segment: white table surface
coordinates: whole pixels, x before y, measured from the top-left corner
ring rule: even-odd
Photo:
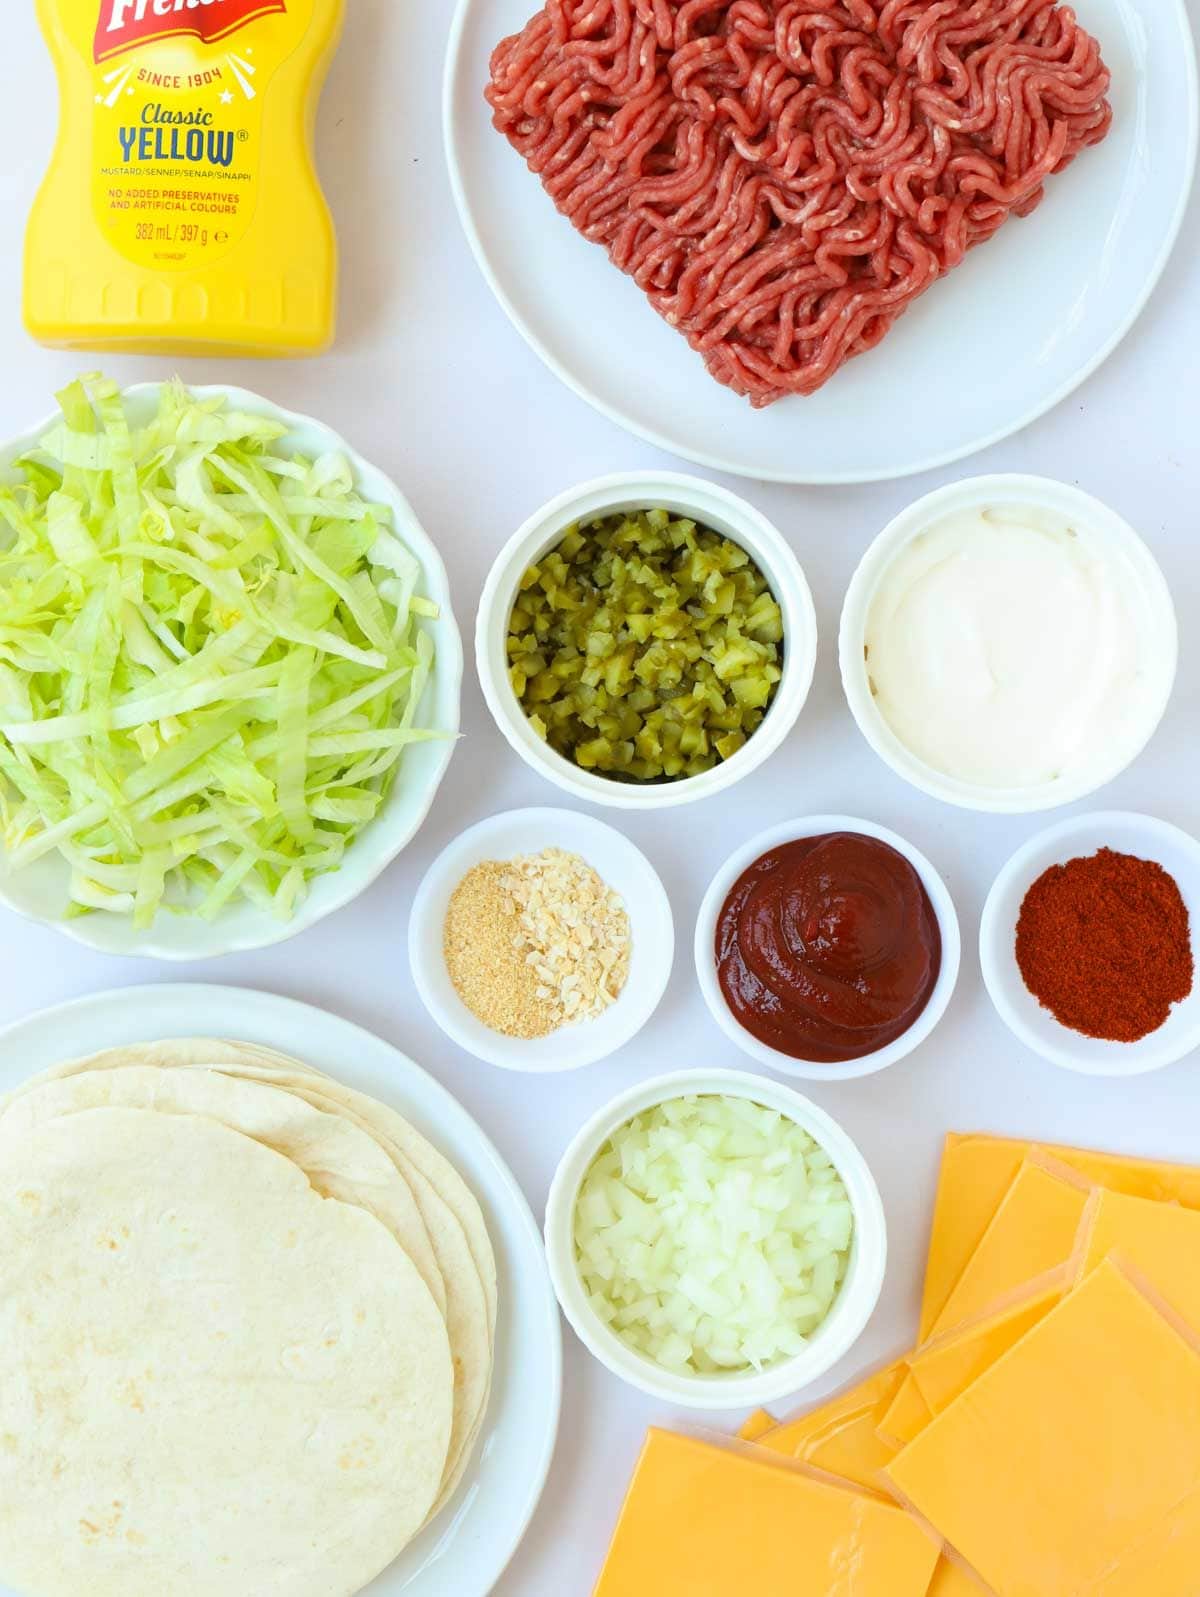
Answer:
[[[82,993],[137,982],[186,978],[261,987],[313,1001],[365,1024],[426,1064],[462,1101],[500,1146],[539,1216],[557,1157],[584,1117],[620,1089],[669,1066],[746,1064],[707,1018],[690,963],[691,928],[706,883],[726,854],[752,833],[797,814],[834,811],[869,816],[907,834],[941,869],[956,900],[964,931],[963,973],[948,1016],[919,1054],[879,1077],[810,1091],[859,1141],[881,1185],[891,1229],[891,1261],[880,1311],[862,1342],[825,1385],[830,1391],[911,1342],[941,1140],[947,1130],[982,1130],[1200,1160],[1200,1059],[1130,1083],[1073,1078],[1021,1051],[993,1013],[981,984],[974,942],[988,884],[1009,853],[1049,818],[988,819],[941,806],[901,784],[865,747],[844,704],[836,674],[835,625],[849,574],[869,539],[916,494],[974,471],[1033,471],[1077,481],[1129,517],[1160,558],[1179,610],[1182,648],[1178,688],[1164,725],[1141,760],[1091,806],[1145,809],[1200,833],[1200,451],[1200,218],[1194,205],[1179,250],[1151,306],[1124,346],[1081,391],[1025,433],[959,467],[905,482],[852,489],[793,489],[735,482],[793,540],[814,590],[822,638],[814,690],[794,736],[757,777],[698,808],[618,820],[661,872],[674,906],[680,943],[669,993],[645,1033],[616,1057],[579,1075],[537,1079],[502,1073],[463,1054],[441,1036],[416,999],[405,961],[406,908],[429,860],[459,830],[502,807],[561,801],[502,743],[468,669],[462,745],[431,817],[411,848],[363,900],[292,943],[264,952],[181,970],[109,959],[0,913],[0,1023]],[[107,360],[122,382],[167,375],[177,366],[190,381],[234,381],[326,419],[401,483],[448,562],[460,624],[468,631],[490,559],[525,516],[562,487],[614,469],[679,464],[629,437],[559,385],[512,330],[481,280],[454,216],[440,148],[440,89],[447,7],[350,0],[347,35],[330,80],[320,121],[320,164],[339,227],[344,267],[342,331],[333,354],[307,364]],[[558,1454],[537,1520],[497,1592],[500,1597],[587,1597],[646,1425],[681,1417],[611,1380],[567,1334],[564,1413]],[[16,432],[51,408],[53,390],[92,361],[37,349],[20,326],[21,231],[54,130],[55,86],[27,3],[7,6],[0,117],[0,206],[9,240],[0,258],[0,437]]]

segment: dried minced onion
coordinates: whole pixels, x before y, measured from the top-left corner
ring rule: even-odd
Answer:
[[[832,1309],[848,1267],[855,1220],[847,1192],[828,1154],[800,1126],[781,1113],[739,1097],[705,1096],[682,1097],[654,1107],[622,1126],[602,1148],[584,1178],[574,1211],[574,1238],[579,1271],[594,1312],[632,1348],[658,1364],[679,1373],[707,1374],[762,1369],[800,1353]]]

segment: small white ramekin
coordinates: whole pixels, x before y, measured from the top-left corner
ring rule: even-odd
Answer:
[[[571,1142],[555,1174],[547,1204],[545,1234],[550,1272],[563,1313],[585,1346],[611,1373],[658,1400],[683,1407],[713,1411],[751,1408],[779,1402],[818,1380],[845,1357],[866,1328],[877,1306],[886,1271],[887,1247],[886,1220],[880,1195],[864,1158],[850,1137],[829,1115],[788,1086],[737,1070],[687,1070],[658,1077],[619,1095],[591,1119]],[[626,1121],[657,1104],[689,1095],[737,1096],[780,1111],[801,1126],[829,1155],[843,1181],[854,1210],[855,1232],[848,1271],[833,1309],[799,1356],[759,1373],[708,1376],[679,1374],[663,1369],[628,1346],[591,1309],[577,1266],[574,1241],[574,1212],[581,1183],[601,1147]]]
[[[839,641],[840,668],[845,694],[857,725],[871,748],[899,776],[930,796],[963,808],[992,813],[1032,813],[1076,802],[1114,779],[1138,757],[1160,722],[1173,689],[1177,663],[1177,625],[1173,603],[1162,572],[1147,546],[1128,523],[1100,501],[1071,485],[1036,476],[1012,474],[979,477],[950,484],[925,496],[900,513],[871,544],[851,580],[842,611]],[[956,779],[934,769],[909,750],[888,724],[872,695],[864,653],[865,634],[872,603],[883,574],[905,544],[948,513],[996,503],[1043,506],[1077,519],[1102,543],[1122,569],[1124,582],[1137,589],[1153,623],[1146,629],[1159,640],[1155,658],[1144,663],[1152,678],[1144,722],[1127,740],[1098,750],[1093,761],[1058,780],[1030,787],[991,788]]]
[[[1061,1024],[1026,988],[1016,960],[1016,927],[1025,895],[1044,871],[1106,847],[1160,864],[1176,881],[1190,915],[1194,951],[1200,964],[1197,936],[1200,929],[1200,842],[1179,828],[1149,816],[1127,812],[1095,812],[1068,819],[1037,834],[1009,859],[991,888],[982,913],[980,929],[980,958],[985,985],[998,1014],[1018,1040],[1047,1061],[1083,1075],[1130,1078],[1164,1068],[1200,1048],[1200,988],[1174,1007],[1163,1027],[1135,1043],[1114,1042],[1087,1037]]]
[[[652,1017],[667,987],[674,959],[674,919],[666,891],[646,856],[616,829],[586,814],[557,808],[530,808],[499,813],[466,830],[451,842],[430,867],[415,896],[409,920],[409,953],[414,982],[426,1008],[449,1038],[476,1057],[500,1068],[529,1073],[547,1073],[577,1069],[604,1059],[632,1040]],[[632,947],[628,979],[619,997],[601,1014],[533,1040],[515,1039],[491,1029],[466,1006],[452,983],[444,955],[444,927],[449,901],[460,881],[476,864],[538,853],[552,846],[582,856],[621,897],[629,918]]]
[[[725,790],[762,765],[790,733],[808,697],[816,659],[817,623],[810,589],[794,552],[775,526],[743,499],[699,478],[667,472],[620,473],[583,484],[557,496],[527,520],[500,553],[489,574],[479,606],[476,633],[476,661],[482,689],[493,719],[513,749],[535,770],[578,799],[628,810],[663,809],[695,801]],[[785,655],[782,678],[772,704],[761,725],[738,752],[706,773],[675,781],[641,784],[621,781],[585,770],[552,749],[533,729],[512,688],[509,676],[506,643],[512,606],[524,571],[558,544],[569,525],[610,513],[655,507],[686,516],[732,540],[745,549],[766,576],[783,613]]]
[[[710,1012],[725,1034],[746,1054],[775,1071],[805,1079],[829,1082],[860,1078],[877,1073],[905,1057],[929,1036],[949,1005],[958,977],[961,954],[960,926],[949,890],[931,862],[905,839],[876,823],[842,815],[817,815],[785,823],[758,834],[729,857],[712,880],[699,910],[694,940],[694,955],[699,985]],[[718,979],[715,951],[717,921],[729,893],[745,871],[766,852],[785,843],[840,832],[858,833],[891,845],[912,864],[928,894],[939,924],[942,948],[940,971],[926,1006],[910,1028],[889,1045],[861,1058],[840,1063],[812,1062],[793,1057],[760,1041],[740,1024],[728,1006]]]

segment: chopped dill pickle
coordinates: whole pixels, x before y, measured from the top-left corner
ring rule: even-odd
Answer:
[[[511,612],[507,642],[511,686],[538,735],[581,768],[626,781],[653,782],[696,776],[735,754],[761,725],[781,681],[784,644],[781,611],[764,575],[742,547],[714,531],[660,509],[616,513],[566,528],[559,545],[524,573]]]

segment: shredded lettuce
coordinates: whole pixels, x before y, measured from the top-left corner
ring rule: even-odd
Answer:
[[[805,1130],[778,1111],[741,1098],[706,1095],[674,1099],[645,1111],[614,1133],[594,1160],[581,1185],[574,1217],[574,1238],[581,1279],[598,1318],[639,1354],[677,1373],[710,1375],[733,1371],[764,1370],[801,1353],[833,1308],[849,1265],[855,1216],[843,1181],[828,1155]]]
[[[71,914],[112,911],[148,928],[162,909],[213,918],[239,897],[288,920],[316,875],[337,869],[358,834],[376,817],[412,743],[444,735],[416,724],[435,653],[424,619],[437,618],[436,605],[419,595],[420,565],[393,529],[389,509],[358,494],[349,462],[335,452],[314,460],[282,453],[283,425],[169,384],[149,425],[134,428],[115,383],[90,376],[59,395],[62,417],[0,483],[0,821],[10,868],[55,853],[69,866]]]

